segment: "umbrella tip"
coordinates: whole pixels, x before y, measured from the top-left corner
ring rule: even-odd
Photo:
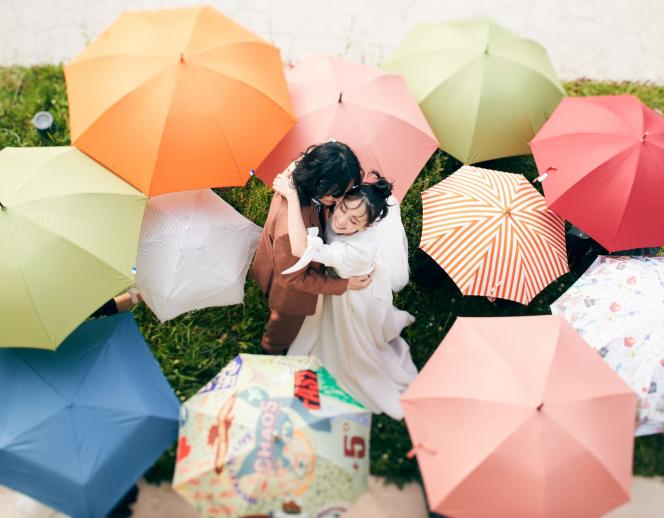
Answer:
[[[484,52],[485,55],[488,55],[489,53],[489,46],[488,43],[485,47]]]
[[[641,138],[640,141],[642,143],[644,143],[650,132],[646,131],[645,132]]]
[[[339,99],[338,97],[338,102],[340,103],[342,102],[342,98],[343,92],[340,92]]]
[[[543,407],[544,403],[542,401],[537,407],[537,411],[541,411]]]
[[[180,62],[183,63],[184,63],[184,57],[183,53],[180,53]]]
[[[0,209],[4,211],[5,209],[6,211],[6,208],[4,204],[3,205],[1,201],[0,204]]]

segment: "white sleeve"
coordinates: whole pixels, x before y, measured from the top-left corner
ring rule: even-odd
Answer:
[[[349,257],[353,255],[352,247],[343,242],[339,241],[326,245],[318,235],[318,227],[311,227],[307,229],[307,247],[299,260],[292,266],[282,272],[285,275],[295,272],[304,268],[313,261],[335,268],[341,268],[347,265]]]

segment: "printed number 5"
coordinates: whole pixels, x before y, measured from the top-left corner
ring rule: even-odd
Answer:
[[[364,458],[366,451],[365,438],[358,436],[353,436],[348,442],[349,436],[344,435],[344,456],[349,457]]]

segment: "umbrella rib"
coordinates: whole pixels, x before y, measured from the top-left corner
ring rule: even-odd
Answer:
[[[534,73],[544,79],[548,83],[552,85],[559,91],[564,95],[566,95],[564,88],[560,88],[548,77],[536,69],[514,60],[507,57],[492,53],[492,57],[499,60],[505,61],[511,64],[524,68],[530,72]]]
[[[282,106],[271,96],[267,94],[267,92],[261,90],[257,87],[239,78],[233,76],[227,73],[200,63],[189,61],[190,65],[216,73],[225,77],[232,81],[237,82],[249,88],[265,98],[269,99],[271,103],[275,105],[279,110],[287,115],[290,119],[294,118],[292,114]]]
[[[356,127],[359,134],[362,135],[364,141],[368,144],[370,143],[366,136],[359,122],[356,118],[351,115],[351,111],[342,103],[341,103],[344,110],[347,114],[348,117],[353,123]],[[383,174],[383,170],[382,166],[371,145],[366,145],[368,149],[378,165],[381,174]]]
[[[32,307],[35,308],[35,312],[37,315],[39,323],[43,332],[49,343],[53,341],[54,337],[51,336],[41,318],[41,314],[37,311],[37,307],[35,303],[35,300],[31,292],[21,265],[21,262],[16,252],[16,247],[13,236],[14,232],[9,232],[12,240],[12,250],[16,259],[17,268],[22,280],[25,287],[26,292],[30,300]]]
[[[218,127],[219,131],[225,142],[235,165],[235,169],[241,184],[242,185],[246,184],[247,179],[244,179],[231,145],[226,134],[223,129],[223,125],[219,121],[215,112],[210,113]],[[197,87],[202,96],[205,96],[203,89],[201,89],[193,75],[187,71],[188,76]],[[217,72],[216,70],[199,65],[194,65],[210,71]],[[159,147],[161,148],[163,137],[163,132]],[[232,79],[232,77],[222,73],[218,72],[223,75]],[[279,105],[269,97],[265,95],[275,104]],[[251,88],[260,93],[260,91],[253,87]],[[236,81],[246,84],[247,83],[237,80]]]
[[[93,257],[97,261],[103,264],[113,271],[121,274],[126,279],[133,282],[133,280],[128,277],[117,269],[116,267],[111,265],[101,258],[95,255],[78,244],[56,232],[51,230],[44,226],[23,215],[19,216],[29,224],[42,230],[49,234],[54,235],[68,243],[75,248],[83,252],[87,255]]]

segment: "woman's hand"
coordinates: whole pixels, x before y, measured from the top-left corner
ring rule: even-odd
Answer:
[[[289,200],[298,198],[297,191],[292,183],[291,172],[291,167],[290,167],[275,177],[272,186],[273,190],[283,196]]]

